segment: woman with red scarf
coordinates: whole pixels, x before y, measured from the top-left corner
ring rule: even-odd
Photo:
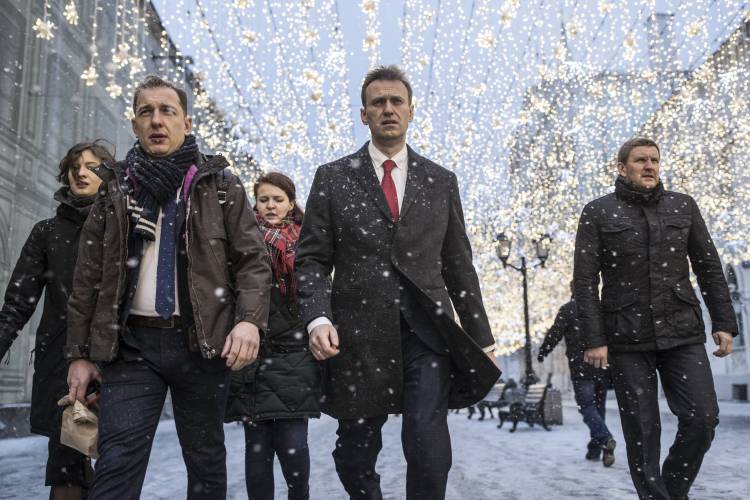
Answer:
[[[319,368],[308,348],[308,335],[299,315],[296,300],[296,282],[294,276],[294,254],[300,231],[303,212],[296,202],[296,191],[292,180],[280,173],[272,172],[262,176],[254,185],[256,220],[271,258],[274,276],[268,327],[262,340],[258,360],[240,372],[234,372],[227,409],[226,421],[244,421],[246,445],[245,456],[246,484],[249,500],[272,500],[274,496],[273,461],[277,454],[287,485],[289,499],[308,499],[310,462],[307,442],[308,418],[320,416],[318,401],[320,394]]]

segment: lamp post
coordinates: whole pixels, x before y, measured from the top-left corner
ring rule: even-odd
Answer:
[[[539,377],[535,373],[532,364],[529,311],[528,306],[528,287],[527,272],[528,268],[525,256],[521,255],[521,265],[518,267],[508,263],[512,244],[512,240],[506,237],[505,233],[501,233],[496,236],[497,244],[497,256],[502,262],[504,268],[509,267],[521,273],[523,278],[523,290],[525,333],[525,376],[521,383],[526,387],[539,381]],[[549,254],[549,249],[551,238],[546,232],[537,240],[533,240],[537,258],[539,262],[530,267],[534,268],[539,266],[544,267]]]

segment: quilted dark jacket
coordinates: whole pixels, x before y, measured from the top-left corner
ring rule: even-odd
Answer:
[[[281,294],[275,279],[271,294],[271,305],[267,332],[263,339],[258,360],[242,370],[232,373],[232,380],[225,418],[226,421],[255,421],[278,418],[316,418],[320,416],[319,404],[320,392],[320,366],[308,350],[308,335],[299,317],[296,304]]]
[[[577,231],[574,264],[574,283],[579,322],[585,348],[607,345],[613,351],[638,350],[661,350],[705,341],[705,329],[700,306],[690,281],[690,265],[695,274],[711,318],[713,332],[724,331],[737,335],[738,328],[721,262],[696,202],[689,195],[665,190],[661,183],[650,192],[639,191],[618,178],[615,191],[584,206]],[[603,282],[601,301],[599,297],[599,275]]]

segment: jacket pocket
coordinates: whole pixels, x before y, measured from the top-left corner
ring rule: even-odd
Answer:
[[[639,340],[641,329],[641,315],[638,309],[637,300],[638,297],[636,293],[624,293],[614,298],[602,300],[601,304],[605,333],[610,340],[614,343],[621,343],[633,340]]]
[[[687,241],[691,226],[691,220],[683,217],[672,217],[665,220],[664,225],[664,240],[672,252],[678,250],[686,251],[687,247]]]
[[[643,237],[632,222],[628,220],[619,220],[617,221],[608,221],[601,226],[601,236],[604,249],[614,256],[619,252],[630,253],[642,246],[644,242]]]
[[[688,330],[693,333],[696,329],[703,330],[702,323],[702,316],[700,308],[700,303],[693,293],[692,288],[686,289],[680,286],[676,286],[672,289],[674,297],[669,301],[667,319],[670,325],[680,330]]]

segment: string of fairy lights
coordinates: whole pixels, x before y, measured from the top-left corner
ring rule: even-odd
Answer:
[[[358,149],[358,91],[365,70],[381,62],[398,63],[412,80],[416,109],[408,140],[415,149],[459,174],[465,212],[490,318],[502,352],[513,352],[523,344],[523,317],[519,276],[503,270],[494,254],[496,234],[502,231],[514,238],[514,247],[532,257],[531,239],[549,232],[554,242],[547,266],[530,273],[530,308],[534,335],[538,340],[567,296],[577,218],[584,203],[613,189],[614,155],[620,143],[637,134],[647,134],[662,144],[666,187],[687,192],[696,197],[726,263],[750,258],[745,224],[750,206],[750,176],[744,168],[750,158],[750,115],[748,108],[749,2],[726,0],[639,0],[627,2],[600,0],[236,0],[152,0],[166,31],[161,34],[162,68],[169,77],[182,81],[188,69],[193,76],[196,131],[209,147],[230,153],[248,183],[256,170],[284,170],[295,180],[304,199],[316,166]],[[129,102],[136,79],[144,74],[146,59],[155,55],[144,43],[150,12],[142,0],[93,0],[94,8],[83,9],[83,0],[67,0],[60,18],[52,18],[48,0],[31,27],[40,39],[51,41],[63,21],[90,34],[89,64],[80,76],[85,85],[103,84],[111,98]],[[113,16],[114,33],[98,32],[102,15]]]

